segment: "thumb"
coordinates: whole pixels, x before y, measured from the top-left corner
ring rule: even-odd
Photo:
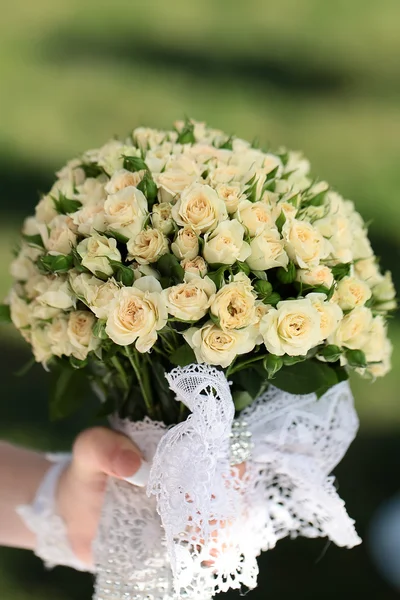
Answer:
[[[104,475],[117,477],[135,485],[142,487],[146,485],[150,468],[149,464],[142,457],[139,448],[124,435],[103,427],[96,427],[87,430],[80,434],[75,442],[73,450],[73,467],[78,477],[88,481],[104,481]]]

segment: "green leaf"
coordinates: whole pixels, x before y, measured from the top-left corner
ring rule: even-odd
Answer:
[[[367,367],[367,360],[365,354],[362,350],[345,349],[345,356],[350,367],[357,368],[363,368]]]
[[[286,221],[286,217],[284,212],[282,210],[277,220],[276,221],[276,226],[280,234],[281,233],[284,225]]]
[[[132,269],[128,267],[126,267],[122,265],[118,270],[117,272],[116,279],[126,287],[130,287],[133,285],[134,281],[134,273]]]
[[[224,149],[231,150],[233,149],[232,143],[233,139],[233,136],[230,136],[224,143],[219,146],[220,149]]]
[[[263,303],[270,305],[275,306],[280,302],[281,298],[281,297],[278,292],[273,292],[270,296],[266,297],[263,301]]]
[[[338,383],[339,379],[336,370],[326,364],[313,359],[298,363],[291,366],[284,366],[276,375],[274,381],[274,385],[280,389],[289,393],[302,395],[312,393],[324,389],[328,389]]]
[[[329,190],[323,190],[323,191],[311,197],[304,200],[303,201],[303,205],[309,207],[307,206],[312,206],[316,207],[321,206],[323,205],[325,201],[325,197],[328,191]]]
[[[225,272],[228,268],[230,268],[225,265],[224,265],[215,271],[208,272],[207,275],[214,283],[216,285],[217,289],[219,289],[224,285],[225,281],[225,277],[224,276]]]
[[[30,360],[17,371],[13,374],[17,377],[22,377],[26,375],[36,363],[36,361],[34,357],[33,356]]]
[[[102,340],[108,339],[108,336],[105,330],[106,322],[105,320],[97,320],[94,325],[92,330],[95,337]]]
[[[151,207],[157,197],[158,189],[156,184],[149,171],[147,171],[137,187],[145,196],[150,206]]]
[[[83,163],[77,168],[81,168],[84,172],[86,177],[89,178],[95,178],[105,173],[104,169],[96,163]]]
[[[197,362],[194,352],[190,346],[185,343],[185,344],[176,349],[170,356],[169,359],[172,364],[178,366],[183,367],[193,363]]]
[[[134,172],[144,170],[148,171],[149,170],[147,165],[143,159],[143,158],[136,156],[123,156],[123,167],[127,170]]]
[[[42,238],[40,234],[30,236],[25,234],[22,234],[22,239],[30,245],[35,246],[40,248],[44,248],[44,244]]]
[[[195,141],[194,130],[194,124],[188,119],[186,119],[184,126],[180,132],[178,132],[178,136],[177,141],[178,144],[194,144],[196,140]]]
[[[333,363],[337,362],[342,354],[342,352],[341,348],[335,345],[327,345],[318,351],[318,356],[320,356],[325,359],[325,361],[332,363]]]
[[[249,266],[247,263],[243,262],[237,262],[236,265],[238,271],[244,272],[247,276],[249,275],[251,271]]]
[[[349,275],[351,270],[351,263],[341,263],[336,265],[331,268],[332,272],[333,275],[336,281],[338,281]]]
[[[278,268],[277,271],[277,277],[280,282],[284,284],[289,284],[294,282],[296,278],[297,274],[297,272],[295,264],[291,261],[290,261],[286,269],[282,267]]]
[[[268,379],[274,379],[276,375],[283,367],[283,361],[282,357],[271,354],[266,356],[263,362],[263,366],[267,373]]]
[[[78,211],[82,207],[82,203],[77,200],[68,198],[60,191],[58,199],[53,198],[54,205],[57,212],[65,215],[74,213]]]
[[[219,317],[214,314],[210,311],[209,316],[211,320],[216,325],[219,327],[220,327],[220,321]]]
[[[72,356],[69,359],[70,365],[75,369],[82,369],[86,367],[88,363],[88,359],[80,360]]]
[[[247,391],[241,390],[236,390],[238,391],[234,391],[232,395],[235,408],[238,412],[243,410],[247,407],[253,402],[253,398]]]
[[[74,263],[74,258],[71,253],[71,255],[47,255],[39,257],[38,262],[39,267],[40,265],[45,272],[54,273],[65,273],[69,271],[72,267]]]
[[[0,307],[0,322],[5,323],[10,323],[12,322],[11,317],[10,306],[6,304],[1,304]]]
[[[284,366],[291,366],[300,362],[307,360],[307,356],[305,355],[295,356],[291,356],[286,354],[282,357]]]
[[[102,235],[104,235],[109,238],[113,238],[119,242],[123,244],[126,244],[129,240],[129,238],[118,232],[114,230],[110,229],[108,231],[103,233]]]
[[[168,283],[167,287],[173,284],[175,285],[183,282],[185,272],[178,260],[174,255],[170,254],[165,254],[156,262],[157,268],[161,275]]]
[[[278,165],[267,174],[266,181],[270,181],[274,179],[276,179],[275,178],[277,174],[279,169],[279,165]]]

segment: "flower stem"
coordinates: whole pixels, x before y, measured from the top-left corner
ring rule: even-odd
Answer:
[[[255,357],[247,361],[238,364],[232,363],[228,368],[226,372],[226,377],[240,371],[253,363],[257,362],[264,359],[266,355]]]
[[[116,369],[120,377],[126,392],[126,393],[129,391],[130,385],[124,369],[121,364],[117,356],[111,357],[111,361],[113,365]]]
[[[154,409],[150,387],[150,384],[148,375],[148,371],[144,363],[141,366],[136,353],[129,345],[125,347],[126,354],[134,371],[139,384],[149,417],[154,419]]]

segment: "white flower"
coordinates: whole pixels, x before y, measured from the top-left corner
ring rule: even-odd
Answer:
[[[75,197],[84,206],[91,204],[95,204],[104,203],[105,199],[106,199],[105,184],[108,180],[107,176],[104,174],[96,178],[90,177],[85,180],[83,184],[78,186]]]
[[[168,317],[168,312],[161,298],[162,289],[160,284],[154,277],[142,277],[135,282],[134,286],[121,288],[111,304],[106,326],[106,331],[108,335],[116,344],[124,346],[131,345],[134,341],[138,352],[147,353],[157,340],[157,332],[166,325]]]
[[[298,208],[290,202],[283,200],[277,203],[272,212],[274,220],[278,219],[282,212],[287,220],[295,219],[298,211]]]
[[[368,258],[355,261],[354,266],[355,275],[367,283],[372,288],[381,282],[383,278],[380,272],[379,266],[375,257],[373,256]]]
[[[331,249],[327,240],[309,223],[295,219],[285,221],[282,231],[282,235],[285,241],[285,248],[290,258],[303,269],[307,269],[318,266],[320,260],[328,257]]]
[[[44,364],[52,357],[51,342],[49,338],[48,333],[49,325],[41,324],[37,324],[31,328],[31,341],[32,349],[36,362],[40,362]]]
[[[109,181],[105,186],[105,190],[108,194],[112,195],[128,187],[137,187],[144,175],[145,171],[132,172],[125,169],[120,169],[114,173]]]
[[[49,224],[58,214],[55,207],[55,203],[53,198],[49,195],[46,195],[41,198],[35,209],[36,218],[39,223]]]
[[[154,129],[142,127],[139,127],[133,130],[132,136],[135,141],[135,143],[141,147],[141,149],[146,150],[149,148],[153,148],[159,145],[164,139],[166,135],[165,131],[161,131]]]
[[[121,255],[117,247],[117,243],[115,239],[99,235],[93,235],[92,237],[85,239],[77,245],[77,251],[82,259],[82,265],[94,274],[99,273],[109,276],[113,275],[113,268],[110,264],[109,260],[121,261]]]
[[[379,303],[379,308],[382,310],[391,310],[395,309],[397,305],[396,299],[396,291],[393,282],[391,273],[387,271],[381,281],[373,287],[373,294],[376,299]]]
[[[203,252],[203,256],[208,263],[213,264],[220,263],[228,265],[233,265],[237,260],[242,262],[247,259],[251,252],[249,244],[243,240],[245,231],[243,226],[236,220],[226,221],[221,222],[211,234],[206,234]]]
[[[364,345],[359,349],[363,350],[366,356],[367,362],[379,362],[383,361],[387,350],[387,326],[383,316],[378,316],[373,319],[370,329],[369,329],[367,338]]]
[[[216,287],[212,280],[207,278],[194,277],[185,282],[163,290],[161,298],[167,308],[168,313],[179,319],[186,321],[198,321],[207,313],[210,305],[210,299],[216,291]]]
[[[197,256],[199,252],[199,243],[198,236],[194,230],[190,226],[186,226],[179,230],[174,241],[171,245],[171,249],[174,255],[180,260],[184,259],[191,260]]]
[[[127,243],[128,255],[128,260],[135,260],[140,264],[149,264],[157,261],[160,257],[168,252],[168,240],[164,234],[157,229],[148,228],[140,232],[135,238],[131,238]]]
[[[321,340],[321,319],[319,311],[315,308],[310,300],[306,298],[304,299],[283,301],[278,303],[277,309],[272,309],[261,319],[260,326],[260,332],[263,337],[264,343],[268,351],[273,354],[280,356],[287,354],[291,356],[302,356],[306,355],[308,351],[318,345]]]
[[[23,244],[17,258],[12,261],[10,268],[10,275],[17,281],[26,281],[38,274],[38,270],[35,263],[38,258],[43,252],[40,248],[34,247],[27,244]]]
[[[269,208],[264,202],[251,202],[248,200],[242,200],[238,206],[236,217],[244,226],[247,230],[248,234],[252,237],[259,235],[266,228],[270,228],[275,225],[275,221]]]
[[[254,324],[256,319],[255,310],[255,302],[256,296],[253,290],[250,279],[243,273],[238,273],[232,282],[222,287],[212,299],[210,310],[213,315],[219,320],[219,325],[223,330],[240,329],[248,326]]]
[[[160,273],[156,270],[146,264],[140,264],[135,262],[128,266],[133,270],[134,276],[135,281],[145,276],[149,276],[153,277],[158,280],[160,279]]]
[[[372,325],[372,314],[370,310],[364,306],[354,309],[342,319],[337,330],[329,339],[329,343],[342,347],[346,347],[352,349],[360,349],[367,343],[369,335],[368,332]]]
[[[297,270],[296,280],[310,286],[324,286],[329,289],[330,289],[334,282],[334,278],[331,269],[327,266],[323,265],[319,265],[310,269],[301,269]]]
[[[350,310],[356,307],[363,306],[371,297],[372,293],[370,288],[364,281],[352,276],[346,276],[339,282],[337,287],[338,299],[338,303],[343,310]]]
[[[72,346],[72,355],[78,359],[83,360],[87,357],[88,353],[95,349],[99,346],[100,342],[93,334],[93,327],[95,323],[95,317],[90,311],[74,311],[70,313],[67,330],[69,340]]]
[[[10,307],[11,319],[15,327],[19,330],[28,327],[31,323],[31,313],[30,308],[28,303],[18,296],[15,290],[16,289],[12,289],[9,295],[8,300]]]
[[[27,236],[33,236],[40,235],[39,221],[35,218],[37,217],[28,217],[24,220],[23,224],[22,233]]]
[[[135,147],[126,145],[118,140],[111,140],[93,153],[92,158],[109,174],[113,173],[118,170],[122,169],[124,160],[123,156],[140,156],[140,151]]]
[[[44,282],[48,285],[35,297],[38,303],[62,310],[67,310],[75,306],[75,299],[70,287],[67,279],[60,276],[53,278],[47,277]]]
[[[353,226],[351,229],[351,241],[352,239],[351,248],[354,260],[365,259],[373,256],[373,250],[369,239],[366,231],[362,228]]]
[[[196,179],[197,177],[194,173],[190,174],[182,170],[172,169],[159,174],[154,177],[156,183],[159,189],[159,197],[161,202],[173,202],[175,198],[185,190],[189,188]]]
[[[69,276],[70,285],[77,297],[89,307],[98,319],[107,319],[110,302],[114,299],[119,289],[118,285],[114,279],[110,279],[106,282],[86,273],[77,273],[72,271]]]
[[[77,228],[78,233],[85,236],[89,236],[97,232],[104,232],[107,228],[104,210],[104,202],[97,203],[90,203],[74,213],[71,217],[74,224]]]
[[[250,248],[251,254],[247,259],[247,263],[251,269],[258,270],[266,270],[277,267],[285,267],[288,265],[289,259],[284,247],[284,243],[277,229],[273,228],[274,229],[265,229],[258,235],[250,241]]]
[[[45,330],[47,340],[45,342],[49,344],[51,355],[60,357],[63,356],[71,356],[75,348],[72,346],[68,332],[69,318],[68,314],[60,314],[56,316]]]
[[[153,227],[161,231],[163,234],[168,235],[173,231],[174,225],[171,212],[171,204],[167,202],[154,204],[152,214],[152,221]]]
[[[237,355],[241,354],[245,354],[252,351],[255,345],[255,339],[254,332],[251,327],[240,330],[236,330],[224,331],[211,321],[209,321],[201,328],[192,327],[183,333],[183,337],[194,351],[198,362],[214,365],[219,365],[225,368],[231,364]]]
[[[73,222],[70,216],[63,215],[58,215],[49,223],[48,228],[44,225],[40,225],[40,232],[46,249],[48,250],[49,254],[56,255],[66,255],[70,254],[71,250],[76,244],[77,238],[73,230]]]
[[[245,195],[243,193],[243,186],[239,183],[231,182],[233,183],[221,183],[216,186],[216,191],[218,195],[224,202],[228,213],[232,214],[236,212],[240,201],[245,199]]]
[[[203,277],[207,274],[208,270],[207,265],[202,256],[197,256],[191,259],[186,258],[181,261],[181,265],[185,272],[185,276],[188,281],[193,277],[197,277],[198,276]]]
[[[127,186],[114,194],[109,195],[104,205],[105,219],[109,229],[114,231],[128,238],[132,238],[141,231],[147,215],[147,200],[143,193],[135,187]]]
[[[85,180],[85,173],[81,166],[82,162],[79,158],[75,158],[68,161],[66,165],[59,170],[56,174],[59,180],[63,180],[68,182],[75,187],[81,185]]]
[[[321,336],[320,341],[326,340],[329,337],[334,333],[343,317],[343,312],[339,305],[332,302],[326,301],[326,295],[318,293],[311,293],[306,296],[311,302],[314,307],[320,314],[320,319]]]
[[[210,186],[201,184],[194,184],[183,191],[180,198],[172,209],[172,215],[177,224],[181,226],[187,225],[191,226],[196,233],[204,233],[212,230],[216,228],[219,222],[227,219],[227,212],[224,202]]]

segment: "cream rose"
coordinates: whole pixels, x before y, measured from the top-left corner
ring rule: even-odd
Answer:
[[[128,259],[134,260],[140,264],[147,264],[155,262],[163,255],[168,252],[168,240],[164,234],[157,229],[148,228],[140,232],[136,237],[129,240],[127,244],[128,254]]]
[[[128,187],[134,187],[136,188],[141,181],[145,173],[144,169],[143,171],[132,172],[125,169],[120,169],[114,173],[109,181],[105,186],[105,190],[107,194],[112,195]]]
[[[331,249],[329,242],[309,223],[294,219],[292,220],[287,220],[283,226],[282,233],[285,243],[285,248],[290,258],[303,269],[309,269],[318,266],[321,260],[329,256]]]
[[[381,282],[383,278],[380,272],[379,266],[375,257],[372,257],[355,261],[354,265],[354,269],[356,276],[367,283],[372,288]]]
[[[199,363],[205,363],[213,365],[219,365],[225,368],[231,364],[237,355],[244,354],[252,351],[255,345],[254,331],[250,327],[242,330],[236,330],[224,331],[210,320],[201,328],[190,328],[182,335],[194,352]]]
[[[277,267],[285,267],[289,264],[289,259],[284,247],[284,243],[277,229],[273,228],[274,229],[266,229],[250,241],[250,249],[251,253],[246,262],[253,270],[266,270]]]
[[[344,310],[352,310],[353,308],[363,306],[371,297],[372,293],[370,288],[364,281],[352,276],[346,276],[338,284],[337,288],[338,296],[338,305]]]
[[[345,315],[334,334],[328,339],[329,343],[342,347],[346,347],[352,349],[361,349],[367,342],[369,337],[368,333],[372,325],[372,314],[370,310],[364,306],[353,309],[349,314]]]
[[[211,234],[206,234],[203,254],[206,261],[211,264],[221,263],[227,265],[231,265],[238,261],[244,262],[249,257],[251,250],[249,244],[243,240],[245,231],[243,226],[236,220],[226,221],[221,222]]]
[[[259,235],[266,228],[270,228],[275,225],[275,221],[269,208],[268,205],[262,202],[251,202],[248,200],[244,200],[239,203],[236,215],[237,220],[242,223],[247,230],[248,234],[252,237]]]
[[[33,327],[32,327],[30,340],[31,342],[33,354],[36,361],[44,364],[52,358],[51,342],[48,335],[49,326],[44,324],[37,324]]]
[[[306,298],[307,299],[291,300],[279,302],[276,309],[272,309],[261,319],[260,326],[260,332],[263,338],[265,346],[270,353],[280,356],[287,354],[291,356],[302,356],[306,355],[308,351],[318,345],[321,340],[321,317],[319,311],[315,308],[310,300]]]
[[[23,244],[17,258],[12,261],[10,268],[10,275],[17,281],[27,281],[38,274],[38,269],[35,264],[36,261],[43,252],[40,248],[34,247],[27,244]]]
[[[185,271],[185,275],[188,281],[193,277],[197,277],[198,276],[203,277],[207,274],[208,270],[207,264],[204,259],[200,256],[196,256],[195,258],[191,259],[186,258],[181,261],[181,266]]]
[[[161,330],[167,322],[168,312],[161,298],[162,289],[160,284],[154,277],[142,277],[135,282],[134,286],[121,288],[111,304],[106,326],[106,331],[109,337],[118,345],[125,346],[135,343],[137,350],[142,353],[147,353],[157,340],[157,331]]]
[[[174,255],[180,260],[184,259],[191,260],[197,256],[199,252],[199,242],[197,233],[189,226],[186,226],[179,230],[174,241],[171,245],[171,249]]]
[[[74,350],[69,337],[68,332],[69,316],[65,314],[61,314],[56,317],[53,320],[46,329],[47,339],[50,347],[50,351],[52,355],[60,357],[63,356],[71,356]]]
[[[145,276],[149,276],[153,277],[158,280],[160,279],[160,273],[146,264],[133,263],[129,266],[133,270],[134,276],[135,281]]]
[[[36,300],[38,303],[62,310],[67,310],[75,306],[75,299],[70,287],[67,279],[59,276],[52,279],[47,276],[45,283],[48,285],[37,295]]]
[[[113,269],[108,260],[121,261],[121,255],[117,247],[117,243],[115,239],[99,235],[94,235],[79,243],[76,250],[82,259],[82,265],[94,274],[99,273],[109,276],[113,275]]]
[[[174,223],[172,218],[171,209],[171,204],[166,202],[161,203],[153,205],[152,217],[152,221],[153,227],[161,231],[165,235],[169,235],[173,231],[174,227]]]
[[[382,350],[380,355],[380,359],[379,363],[375,364],[369,364],[367,371],[374,378],[386,376],[390,371],[392,367],[391,363],[391,359],[393,351],[393,347],[391,342],[389,338],[386,338],[383,342]]]
[[[159,190],[159,197],[161,202],[171,202],[185,190],[189,188],[198,177],[193,173],[189,174],[183,170],[172,169],[155,176],[155,180]]]
[[[144,224],[147,214],[147,200],[143,193],[135,187],[130,186],[122,189],[114,194],[109,195],[104,205],[105,220],[109,229],[114,231],[128,238],[132,238],[140,232]]]
[[[176,223],[181,226],[190,225],[196,233],[203,233],[208,232],[216,228],[219,223],[228,217],[225,205],[214,189],[207,185],[195,183],[183,191],[180,198],[172,209],[172,215]]]
[[[339,305],[335,303],[326,301],[326,295],[318,293],[311,293],[306,296],[311,302],[314,307],[320,314],[320,319],[321,336],[320,341],[326,340],[329,337],[335,332],[339,325],[339,324],[343,317],[343,312]]]
[[[237,211],[239,203],[246,198],[243,192],[242,185],[239,183],[231,182],[233,183],[221,183],[216,186],[216,191],[218,195],[224,202],[228,213],[231,214],[235,213]]]
[[[40,232],[45,247],[50,255],[67,255],[71,253],[71,248],[75,246],[77,239],[75,234],[72,229],[74,225],[71,217],[64,215],[58,215],[49,223],[48,227],[44,225],[40,225]]]
[[[393,282],[391,273],[387,271],[381,281],[373,287],[373,294],[377,301],[378,300],[380,309],[391,310],[395,309],[397,305],[396,299],[396,291]]]
[[[114,279],[109,279],[106,283],[90,274],[71,272],[69,278],[70,285],[77,297],[89,307],[98,319],[105,319],[108,315],[109,306],[120,288]]]
[[[46,195],[41,198],[35,209],[36,218],[39,223],[49,224],[58,214],[55,207],[54,199],[50,195]]]
[[[90,352],[94,350],[99,346],[100,342],[93,334],[93,327],[95,323],[95,317],[90,311],[75,311],[70,313],[67,330],[69,340],[72,346],[72,350],[71,354],[79,360],[84,360]]]
[[[297,270],[296,280],[307,285],[312,286],[324,286],[329,289],[330,289],[334,282],[334,278],[331,270],[328,266],[322,265],[308,269],[301,269]]]
[[[12,289],[9,295],[8,300],[10,308],[11,319],[15,327],[19,330],[23,329],[30,326],[31,322],[31,314],[30,305],[21,298],[18,295],[15,289]]]
[[[216,291],[216,287],[212,280],[207,278],[194,277],[188,281],[166,289],[161,293],[161,298],[167,308],[169,314],[184,321],[198,321],[207,313],[210,305],[210,299]]]
[[[114,299],[119,291],[120,288],[114,280],[111,279],[106,282],[101,282],[101,285],[98,286],[96,290],[96,295],[93,299],[89,304],[89,306],[95,315],[99,319],[106,319],[108,316],[111,304]]]
[[[359,349],[363,350],[366,356],[367,362],[380,362],[383,360],[386,353],[387,331],[387,326],[383,316],[378,316],[373,319],[365,344]]]
[[[219,321],[219,325],[223,330],[240,329],[248,326],[254,324],[256,319],[255,310],[255,304],[256,296],[253,290],[250,279],[244,273],[238,273],[232,282],[222,287],[212,299],[211,304],[210,311]]]
[[[78,233],[85,236],[89,236],[97,232],[104,232],[107,228],[104,210],[104,202],[88,204],[81,209],[75,212],[71,217],[73,222],[77,229]]]

